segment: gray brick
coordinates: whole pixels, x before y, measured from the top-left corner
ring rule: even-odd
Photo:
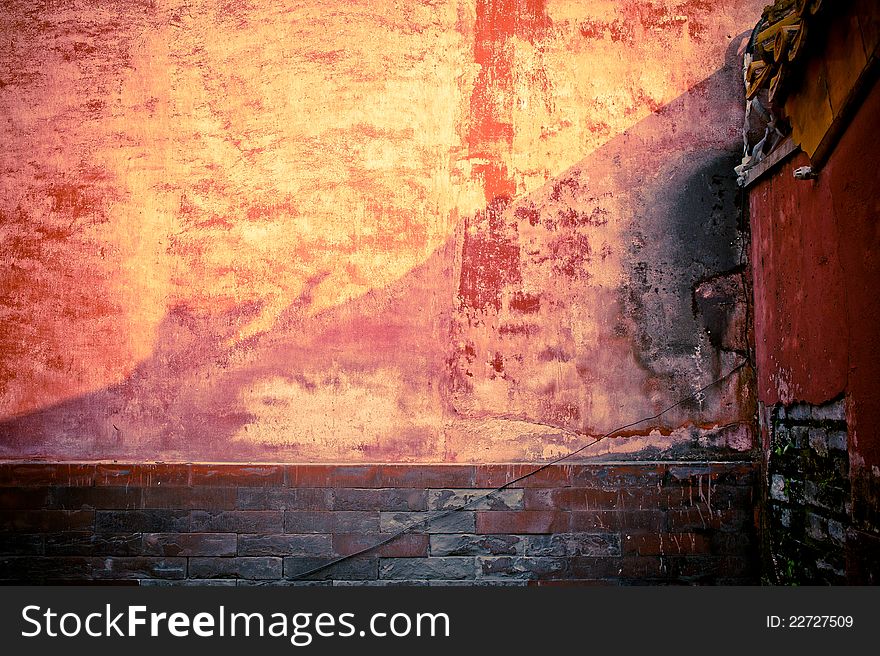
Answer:
[[[510,535],[484,535],[462,534],[435,534],[430,536],[430,552],[432,556],[500,555],[514,555],[522,552],[522,536]]]
[[[827,444],[830,449],[845,452],[848,450],[848,442],[847,433],[844,431],[838,431],[832,430],[827,433]]]
[[[332,582],[333,587],[427,587],[430,583],[425,580],[380,580],[337,580]]]
[[[420,512],[398,513],[384,512],[380,513],[380,528],[382,532],[387,533],[395,532],[420,522],[412,532],[433,534],[438,533],[474,533],[476,529],[476,517],[474,511],[460,511],[448,513],[448,511],[431,511],[427,512]]]
[[[333,490],[328,488],[287,488],[265,487],[243,487],[237,489],[236,507],[242,510],[291,510],[314,511],[331,510],[333,506]]]
[[[483,579],[516,579],[529,580],[565,578],[569,560],[565,558],[543,557],[477,557],[479,577]]]
[[[620,535],[608,533],[575,533],[573,534],[534,535],[525,536],[525,555],[532,556],[554,556],[558,557],[573,556],[617,556],[621,554]]]
[[[157,510],[123,511],[97,511],[95,517],[96,531],[100,533],[168,532],[188,532],[190,528],[190,512],[183,510]]]
[[[306,577],[306,580],[366,580],[378,578],[378,558],[355,558],[347,559],[327,567],[322,567],[331,562],[333,558],[296,557],[284,557],[284,578],[289,579],[295,579],[306,572],[319,567],[322,569]]]
[[[142,555],[142,537],[140,533],[109,534],[98,534],[91,532],[72,532],[46,535],[46,554],[54,556],[66,555],[75,556],[96,556],[100,555],[133,556]]]
[[[809,431],[809,444],[811,449],[823,457],[828,455],[828,446],[827,444],[825,430],[820,428],[811,428]]]
[[[0,558],[0,580],[8,580],[19,581],[31,584],[47,580],[68,581],[83,581],[93,578],[93,571],[97,562],[105,560],[91,557],[58,557],[52,558],[25,556]]]
[[[232,578],[253,579],[277,579],[282,577],[282,559],[278,557],[244,557],[222,558],[204,558],[198,557],[189,559],[189,575],[194,578],[217,578],[228,579]]]
[[[232,556],[236,555],[237,539],[235,534],[229,533],[147,533],[143,535],[143,543],[144,553],[148,555],[167,556]]]
[[[808,404],[796,404],[789,408],[787,412],[788,419],[794,422],[804,422],[812,419],[811,406]]]
[[[173,580],[149,579],[139,579],[139,587],[233,587],[237,584],[235,579],[199,579]]]
[[[528,585],[528,580],[510,579],[478,579],[474,580],[432,580],[426,582],[429,587],[524,587]],[[422,582],[414,582],[418,585]]]
[[[826,581],[841,584],[845,581],[834,579],[844,579],[845,575],[845,569],[841,566],[836,566],[823,560],[819,560],[816,564],[816,568],[819,573],[823,574]]]
[[[846,540],[846,536],[844,527],[841,522],[833,520],[828,520],[827,526],[829,535],[832,539],[841,544],[844,544]]]
[[[821,406],[812,408],[812,415],[813,419],[820,421],[846,422],[845,407],[845,402],[842,398],[841,400]]]
[[[149,578],[182,579],[186,578],[187,563],[185,558],[120,557],[109,557],[105,558],[95,558],[93,562],[92,577],[99,579],[136,579]]]
[[[815,506],[824,507],[824,506],[820,497],[820,486],[814,482],[809,480],[804,480],[804,501]]]
[[[329,535],[312,534],[282,535],[249,535],[241,534],[238,539],[238,556],[259,556],[266,555],[289,556],[329,556],[332,552],[331,539]]]
[[[379,512],[357,511],[336,511],[332,513],[333,515],[333,533],[374,533],[379,531]]]
[[[789,428],[791,440],[791,444],[796,448],[801,449],[809,447],[809,429],[805,426],[794,426]]]
[[[284,516],[284,532],[289,533],[299,534],[306,533],[334,533],[334,513],[330,512],[285,511]]]
[[[788,495],[786,488],[785,480],[783,476],[778,474],[773,474],[771,478],[770,494],[771,498],[780,501],[788,501]]]
[[[489,489],[433,489],[428,491],[428,510],[446,510],[464,506],[469,503],[468,510],[519,510],[523,508],[524,489],[520,488],[497,491]]]
[[[427,507],[427,491],[423,489],[411,488],[371,489],[348,488],[339,488],[333,491],[334,498],[333,505],[334,510],[406,511],[424,511]]]
[[[828,537],[828,531],[827,520],[823,517],[817,514],[808,511],[805,516],[805,529],[808,536],[818,541],[825,541]]]
[[[796,446],[796,441],[795,437],[791,432],[791,428],[784,425],[776,424],[773,429],[775,443],[781,447],[783,447],[787,445]]]
[[[43,535],[20,534],[9,532],[0,532],[0,554],[7,555],[41,555],[45,553],[44,539]]]
[[[787,528],[791,526],[791,510],[787,508],[780,508],[779,511],[779,520],[781,525]]]
[[[429,558],[380,558],[379,575],[380,579],[392,579],[401,580],[420,579],[424,580],[445,579],[451,580],[474,579],[476,575],[476,560],[472,557],[433,557]]]
[[[279,533],[283,531],[283,513],[279,511],[221,511],[217,512],[203,511],[191,511],[191,531],[196,532],[222,532],[245,533]]]
[[[285,533],[375,533],[379,531],[379,512],[356,511],[307,512],[292,511],[286,511],[284,521]]]
[[[289,588],[296,587],[329,587],[333,585],[333,581],[296,581],[284,579],[262,580],[253,580],[239,579],[235,582],[237,587],[285,587]]]

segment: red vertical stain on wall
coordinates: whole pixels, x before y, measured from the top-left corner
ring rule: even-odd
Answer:
[[[506,284],[515,284],[520,278],[520,257],[519,246],[508,233],[509,229],[504,222],[504,211],[507,206],[507,200],[498,197],[487,209],[466,220],[462,254],[462,260],[459,289],[459,297],[462,307],[478,310],[500,310],[502,289]]]
[[[501,154],[510,152],[514,137],[513,112],[516,96],[514,86],[515,51],[510,39],[515,36],[534,44],[551,25],[545,10],[545,0],[477,0],[476,9],[474,59],[480,68],[470,101],[470,127],[468,135],[469,156],[479,161],[474,168],[482,176],[487,204],[499,197],[514,197],[517,184],[500,158]],[[541,71],[536,71],[533,77],[542,78]]]

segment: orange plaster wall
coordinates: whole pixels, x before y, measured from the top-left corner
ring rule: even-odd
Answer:
[[[728,315],[727,335],[711,337],[697,296],[731,284],[717,277],[737,267],[734,199],[726,179],[741,120],[736,36],[753,25],[764,2],[534,0],[399,2],[228,2],[144,0],[140,2],[5,2],[3,8],[0,93],[3,138],[0,210],[0,456],[14,458],[359,461],[463,461],[536,460],[564,452],[584,438],[654,412],[735,366],[737,313]],[[739,375],[718,391],[595,451],[617,453],[685,444],[749,449],[751,398]]]

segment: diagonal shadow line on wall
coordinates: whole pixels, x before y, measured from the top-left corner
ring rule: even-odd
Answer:
[[[737,212],[733,165],[738,160],[741,97],[735,39],[722,69],[603,146],[543,187],[514,202],[500,198],[459,227],[457,234],[398,282],[307,318],[310,289],[321,282],[317,276],[266,332],[228,347],[228,338],[260,308],[250,304],[206,319],[177,306],[161,322],[154,352],[122,382],[0,423],[0,456],[12,458],[262,461],[280,460],[425,461],[540,459],[544,442],[565,443],[565,428],[597,433],[620,418],[613,412],[597,419],[588,415],[590,388],[603,388],[610,396],[626,397],[617,412],[623,419],[646,413],[725,369],[724,347],[694,354],[709,345],[693,305],[693,291],[698,282],[736,268]],[[483,336],[493,345],[514,339],[526,362],[545,362],[553,340],[543,333],[565,332],[557,317],[542,327],[542,317],[561,301],[554,288],[590,290],[594,323],[600,328],[596,356],[616,362],[578,368],[581,402],[568,415],[553,404],[557,389],[504,415],[521,421],[496,443],[516,441],[518,433],[529,432],[522,447],[508,445],[489,452],[468,444],[486,425],[450,438],[449,423],[492,416],[493,411],[473,403],[474,385],[466,379],[473,360],[464,337]],[[609,195],[625,215],[615,248],[620,270],[617,287],[592,283],[589,271],[605,259],[586,242],[568,239],[584,230],[564,220],[586,193],[594,199]],[[355,379],[367,379],[388,397],[374,415],[399,410],[400,416],[422,418],[407,425],[405,419],[376,427],[385,434],[341,448],[332,444],[333,433],[352,429],[342,415],[354,409],[354,425],[369,419],[369,386],[352,396],[340,396],[347,409],[310,402],[322,387],[339,391]],[[750,393],[740,379],[701,406],[689,406],[659,429],[668,433],[677,425],[709,426],[747,420]],[[546,301],[535,310],[522,306],[524,322],[503,324],[497,317],[514,306],[527,256],[555,268],[561,261],[558,280],[548,280]],[[476,235],[491,244],[513,244],[520,269],[502,267],[490,248],[478,264],[468,261],[468,239]],[[285,426],[284,412],[313,423],[294,429],[318,431],[308,444],[273,437],[273,426]],[[559,234],[532,255],[519,235],[528,225]],[[281,405],[263,434],[254,437],[255,409],[269,407]],[[477,302],[462,292],[465,277],[490,295]],[[499,336],[505,325],[536,326],[537,333]],[[488,376],[501,365],[489,362]]]

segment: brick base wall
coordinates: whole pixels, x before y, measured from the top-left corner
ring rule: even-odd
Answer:
[[[372,552],[345,561],[300,580],[303,572],[381,541],[403,527],[440,514],[535,468],[531,465],[360,465],[0,464],[0,578],[3,582],[254,585],[395,585],[499,585],[671,583],[756,583],[759,575],[755,514],[757,466],[750,463],[668,463],[581,464],[552,466],[470,509],[427,523]]]
[[[853,577],[847,574],[847,547],[858,541],[857,523],[853,521],[853,510],[849,468],[848,439],[844,402],[843,398],[821,405],[801,403],[786,406],[779,404],[767,408],[765,412],[770,437],[767,464],[769,484],[767,510],[766,547],[770,553],[768,578],[772,583],[793,584],[843,584]],[[856,576],[851,582],[864,584],[870,581],[867,577]]]

